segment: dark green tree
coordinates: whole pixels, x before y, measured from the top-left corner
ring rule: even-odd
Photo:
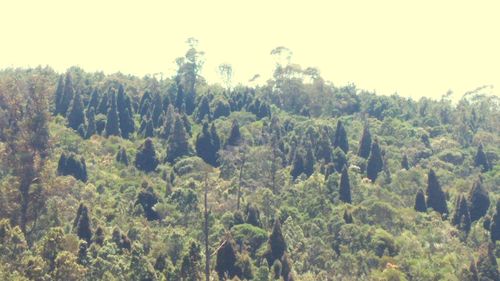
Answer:
[[[85,124],[84,106],[81,97],[78,91],[75,95],[70,108],[67,114],[68,125],[74,130],[78,130],[79,126]]]
[[[233,120],[231,130],[228,138],[226,141],[225,146],[237,146],[239,145],[241,141],[241,136],[240,129],[237,119]]]
[[[202,280],[201,271],[201,261],[202,259],[201,254],[201,250],[200,245],[195,242],[191,242],[188,252],[184,256],[182,260],[181,267],[181,274],[182,280],[189,281],[197,281]]]
[[[348,140],[346,131],[341,120],[338,120],[335,134],[335,138],[333,144],[334,148],[339,147],[342,149],[344,153],[348,153],[349,147]]]
[[[482,171],[485,172],[489,171],[491,168],[490,164],[483,150],[483,145],[484,144],[480,143],[477,150],[474,160],[474,163],[475,167],[482,167]]]
[[[417,193],[415,198],[415,202],[414,209],[419,212],[426,212],[427,210],[427,206],[424,193],[422,189],[419,189]]]
[[[125,165],[128,166],[129,162],[127,154],[125,148],[121,147],[116,156],[116,161]]]
[[[73,85],[72,78],[71,74],[67,71],[65,79],[63,95],[60,103],[61,112],[60,112],[63,116],[67,116],[66,115],[74,96],[74,90]]]
[[[117,107],[120,127],[121,137],[128,139],[131,133],[133,133],[135,129],[134,127],[134,123],[132,115],[130,111],[129,106],[128,98],[125,93],[122,85],[120,85],[118,90],[117,101]]]
[[[312,145],[308,144],[306,149],[306,153],[304,161],[304,172],[306,175],[308,177],[312,175],[314,171],[314,165],[315,161],[314,156],[312,149]]]
[[[189,154],[189,148],[188,137],[185,129],[184,124],[179,114],[176,118],[172,134],[169,138],[167,144],[167,155],[165,160],[170,163],[174,163],[176,159]]]
[[[197,155],[205,161],[215,167],[217,160],[217,151],[215,147],[213,142],[212,137],[209,131],[208,124],[204,121],[202,132],[198,134],[195,144],[195,148]]]
[[[165,118],[164,123],[161,128],[159,136],[160,138],[168,140],[173,132],[176,119],[176,115],[174,107],[170,104],[167,109],[167,110]]]
[[[59,160],[58,164],[57,173],[60,176],[66,176],[70,175],[79,180],[83,182],[86,182],[88,178],[87,173],[85,161],[83,158],[77,159],[75,155],[71,154],[67,156],[63,153],[62,153]]]
[[[500,199],[496,204],[496,211],[491,220],[490,229],[490,236],[493,243],[497,242],[495,241],[500,241]]]
[[[476,265],[478,276],[480,281],[496,281],[500,280],[500,274],[498,264],[495,257],[494,252],[494,244],[489,244],[487,245],[483,245],[480,250],[479,256]]]
[[[304,173],[304,160],[302,154],[298,151],[297,151],[293,160],[291,175],[294,180],[303,173]]]
[[[481,177],[479,177],[473,184],[471,189],[468,195],[468,200],[470,208],[470,217],[472,222],[477,221],[486,214],[490,205],[489,196],[487,190],[483,186]]]
[[[87,111],[91,109],[89,108],[94,108],[94,112],[97,107],[98,109],[100,98],[99,92],[97,88],[93,88],[95,89],[92,92],[91,97],[87,105]]]
[[[367,168],[367,177],[373,182],[377,179],[378,175],[379,172],[383,170],[383,161],[380,147],[377,140],[375,140],[372,144],[370,155],[368,159]]]
[[[345,223],[348,224],[352,224],[353,222],[353,220],[351,212],[349,210],[345,209],[344,211],[343,218]]]
[[[445,195],[441,188],[436,175],[433,169],[430,169],[428,176],[428,183],[426,192],[427,198],[427,207],[431,208],[441,214],[441,215],[448,214],[446,199]]]
[[[87,126],[85,138],[88,139],[93,135],[96,134],[97,130],[96,126],[95,115],[94,107],[90,107],[88,111],[86,112],[87,122]]]
[[[367,123],[364,127],[362,136],[359,143],[358,153],[358,157],[359,156],[365,159],[368,159],[371,150],[372,140],[370,131],[368,126]]]
[[[236,252],[234,248],[232,239],[228,237],[221,245],[218,249],[216,253],[216,262],[215,269],[219,277],[219,280],[227,280],[227,278],[232,279],[237,273],[237,269],[236,265],[237,259]]]
[[[204,95],[201,99],[196,110],[195,115],[195,120],[198,122],[200,122],[204,120],[206,118],[209,122],[210,120],[210,107],[209,100],[207,95]]]
[[[406,170],[409,170],[410,168],[408,158],[406,154],[403,154],[402,160],[401,163],[401,167]]]
[[[467,233],[470,231],[471,225],[471,220],[469,210],[467,203],[467,201],[463,195],[461,195],[457,198],[456,202],[455,209],[452,219],[452,224],[456,226],[460,229]]]
[[[340,187],[339,192],[339,198],[342,202],[347,203],[352,203],[351,198],[351,190],[349,176],[347,166],[344,166],[344,167],[341,174],[339,186]]]
[[[55,115],[62,114],[63,109],[62,108],[62,101],[64,93],[64,76],[60,74],[59,79],[57,85],[56,91],[54,97],[54,106],[55,104],[54,113]]]
[[[348,165],[347,160],[347,158],[344,152],[340,147],[336,147],[333,152],[333,161],[335,170],[339,173],[342,171],[343,167]]]
[[[77,236],[81,239],[85,241],[89,244],[91,243],[92,235],[91,224],[88,212],[88,208],[84,205],[83,204],[81,211],[77,225],[76,230]]]
[[[139,204],[143,207],[144,213],[148,221],[160,220],[160,216],[159,215],[154,208],[154,207],[158,202],[158,198],[151,187],[150,186],[146,186],[146,187],[142,189],[138,195],[138,196],[137,200],[135,204]]]
[[[286,251],[287,247],[281,228],[281,224],[280,219],[276,218],[271,235],[269,237],[267,250],[265,254],[265,257],[267,261],[269,266],[273,265],[275,260],[281,260]]]
[[[145,173],[151,172],[155,170],[159,163],[158,158],[157,160],[156,154],[152,140],[149,138],[147,138],[144,143],[140,146],[138,151],[136,155],[134,164],[138,169],[147,172]]]
[[[121,136],[119,120],[117,109],[116,97],[114,92],[112,92],[109,101],[109,106],[107,114],[107,119],[105,129],[105,135],[106,137],[111,136]]]

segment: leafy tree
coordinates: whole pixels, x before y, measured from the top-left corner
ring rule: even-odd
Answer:
[[[76,93],[73,100],[70,108],[67,114],[68,123],[69,127],[77,131],[80,125],[84,125],[85,121],[84,108],[83,103],[81,99],[80,93]]]
[[[428,176],[428,183],[426,192],[427,198],[426,202],[428,207],[433,209],[442,215],[447,214],[448,212],[445,194],[442,190],[435,173],[433,169],[430,169]]]
[[[191,281],[197,281],[202,279],[200,270],[201,268],[201,251],[200,247],[196,242],[192,242],[189,247],[188,252],[184,256],[182,260],[181,267],[181,274],[182,280]]]
[[[367,160],[370,154],[372,142],[371,134],[369,128],[370,127],[366,124],[364,127],[362,136],[360,140],[358,152],[358,156],[359,156]]]
[[[342,170],[339,186],[340,186],[339,193],[339,198],[342,202],[347,203],[352,203],[351,198],[351,190],[347,166],[345,166]]]
[[[470,217],[472,222],[477,221],[486,214],[490,205],[489,196],[487,190],[483,186],[480,176],[474,183],[468,195],[468,200],[470,208]]]
[[[149,138],[147,138],[144,143],[140,146],[138,151],[136,154],[134,165],[139,169],[147,173],[155,170],[159,163],[158,158],[157,160],[156,154],[152,140]]]
[[[121,136],[119,120],[117,109],[117,106],[115,94],[113,91],[109,100],[110,105],[107,114],[107,119],[105,129],[105,135],[106,137],[111,136]]]
[[[178,115],[175,120],[174,128],[172,134],[169,138],[167,144],[167,155],[165,160],[170,163],[174,163],[176,159],[189,154],[189,145],[187,135],[182,119]]]
[[[370,156],[369,155],[367,166],[367,177],[373,182],[377,179],[378,175],[379,172],[383,170],[383,161],[381,151],[377,140],[375,140],[372,144]]]
[[[483,145],[481,142],[479,145],[474,159],[474,163],[475,167],[482,167],[482,171],[485,172],[489,171],[491,168],[488,160],[483,150]]]
[[[348,140],[346,131],[341,120],[338,120],[335,134],[335,138],[333,144],[334,147],[339,147],[343,150],[344,154],[348,152],[349,148]]]
[[[415,198],[415,202],[414,209],[419,212],[426,212],[427,210],[427,204],[426,204],[424,192],[423,193],[422,189],[419,189],[417,193]]]

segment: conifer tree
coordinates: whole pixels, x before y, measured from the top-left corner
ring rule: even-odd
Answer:
[[[483,150],[483,145],[484,144],[480,143],[477,150],[475,157],[474,162],[475,167],[482,167],[482,172],[486,172],[490,170],[491,168],[488,160]]]
[[[77,130],[76,129],[77,133],[81,136],[79,137],[85,138],[86,134],[86,132],[84,124],[80,124]]]
[[[134,123],[131,112],[129,110],[130,105],[127,101],[127,97],[125,93],[122,85],[119,86],[117,101],[117,107],[120,127],[121,137],[128,139],[130,134],[134,132]]]
[[[343,167],[348,165],[347,160],[347,158],[344,152],[340,147],[336,147],[333,152],[333,158],[334,166],[335,170],[339,173],[342,171]]]
[[[196,242],[192,242],[189,247],[188,252],[184,256],[182,260],[181,267],[181,274],[182,280],[189,281],[198,281],[202,279],[200,270],[201,266],[201,251],[200,247]]]
[[[303,157],[300,152],[297,151],[293,160],[291,175],[294,180],[304,172],[304,162]]]
[[[233,246],[233,242],[231,238],[227,238],[218,249],[216,253],[216,262],[215,269],[219,277],[219,280],[227,280],[226,275],[230,280],[236,275],[237,271],[236,263],[237,261],[236,251],[235,251]]]
[[[59,160],[58,164],[57,173],[60,176],[65,176],[70,175],[79,180],[83,182],[87,182],[87,173],[85,161],[82,157],[79,161],[73,153],[68,156],[62,153]]]
[[[66,115],[74,96],[74,92],[71,74],[68,71],[65,78],[65,80],[63,94],[61,101],[60,108],[61,106],[61,112],[60,112],[63,116],[67,116]]]
[[[237,146],[240,144],[241,140],[241,135],[239,125],[237,119],[233,120],[231,129],[230,134],[227,140],[225,145],[228,146]]]
[[[479,177],[474,183],[468,195],[468,200],[470,208],[470,217],[472,222],[477,221],[486,214],[490,205],[490,202],[488,193],[484,187],[483,188],[482,179]]]
[[[496,211],[491,220],[490,229],[490,237],[493,243],[497,242],[495,241],[500,241],[500,199],[496,204]]]
[[[64,93],[64,76],[60,74],[59,79],[57,84],[56,93],[55,91],[54,106],[55,104],[54,113],[55,115],[62,114],[62,101]]]
[[[342,202],[347,203],[352,203],[351,198],[351,190],[348,172],[347,166],[344,166],[344,167],[341,174],[339,186],[340,187],[339,192],[339,198]]]
[[[414,209],[419,212],[426,212],[427,210],[427,205],[425,200],[425,196],[423,190],[419,189],[417,193],[415,198],[415,202]]]
[[[495,257],[494,252],[494,245],[488,244],[481,247],[479,256],[476,265],[478,276],[480,281],[495,281],[500,280],[500,274],[498,264]]]
[[[160,216],[159,215],[153,207],[158,203],[158,198],[151,187],[147,186],[149,187],[144,188],[141,191],[138,196],[138,198],[135,204],[140,204],[142,207],[147,220],[151,221],[156,220],[160,220]]]
[[[88,243],[85,241],[81,241],[79,245],[78,258],[77,260],[79,264],[85,266],[89,264],[88,249]]]
[[[306,175],[308,177],[312,175],[314,171],[314,165],[315,161],[312,149],[311,146],[313,146],[309,144],[306,149],[306,153],[304,161],[304,172]]]
[[[410,169],[409,164],[408,158],[406,154],[403,154],[402,160],[401,163],[401,167],[406,170],[409,170]]]
[[[364,127],[362,136],[360,140],[358,152],[358,156],[359,156],[365,159],[368,159],[371,150],[372,140],[370,131],[368,126],[367,123]]]
[[[252,225],[259,227],[261,226],[260,217],[260,213],[257,207],[252,204],[248,204],[246,208],[246,217],[245,222]]]
[[[125,148],[121,147],[116,156],[116,161],[125,165],[128,166],[129,162],[127,154]]]
[[[212,138],[212,142],[215,150],[217,152],[220,150],[221,146],[221,144],[220,139],[218,134],[214,123],[212,123],[210,130],[210,134]]]
[[[163,112],[163,105],[161,100],[161,96],[157,93],[156,93],[153,98],[153,102],[152,107],[153,105],[152,112],[152,116],[153,126],[156,128],[160,127],[160,117]]]
[[[353,220],[351,212],[346,209],[344,211],[343,218],[345,223],[348,224],[352,224],[353,222]]]
[[[467,201],[463,195],[460,195],[457,199],[456,203],[455,208],[454,214],[452,218],[452,224],[456,226],[460,229],[467,233],[469,232],[471,226],[471,222],[469,210],[467,203]]]
[[[134,164],[138,169],[146,172],[147,173],[155,170],[159,163],[158,159],[157,159],[155,150],[153,144],[152,140],[149,138],[147,138],[144,143],[140,146],[138,151],[136,155]]]
[[[142,134],[143,137],[148,138],[152,138],[154,135],[154,128],[153,123],[151,119],[143,119],[144,127]]]
[[[265,256],[269,266],[272,266],[275,260],[281,260],[281,259],[285,253],[287,247],[281,228],[281,224],[280,220],[276,217],[271,235],[269,236],[268,243],[268,247]]]
[[[370,155],[368,159],[367,168],[367,177],[373,182],[377,179],[378,175],[379,172],[383,170],[383,161],[381,151],[377,140],[375,140],[372,144]]]
[[[98,245],[103,246],[105,238],[105,236],[103,228],[100,226],[99,225],[96,229],[94,237],[94,242]]]
[[[189,154],[189,145],[186,131],[182,120],[179,114],[176,118],[172,134],[168,140],[167,145],[167,151],[166,162],[173,163],[177,159],[181,157]]]
[[[95,89],[92,92],[91,97],[87,105],[87,111],[91,109],[89,108],[94,108],[94,112],[97,107],[98,109],[100,99],[99,92],[97,88],[93,88]]]
[[[160,131],[159,137],[168,140],[173,132],[174,126],[176,119],[176,115],[174,107],[170,104],[167,109],[167,110],[164,122]]]
[[[67,114],[68,124],[73,130],[78,130],[79,127],[85,123],[84,107],[81,98],[80,94],[77,92],[75,95],[70,108],[69,109]]]
[[[109,101],[109,106],[107,114],[107,119],[105,129],[105,135],[106,137],[113,136],[119,136],[121,135],[120,128],[119,119],[117,110],[116,97],[114,92],[112,92]]]
[[[345,129],[341,120],[338,120],[335,134],[335,138],[333,144],[335,148],[339,147],[344,151],[342,152],[347,153],[349,149],[348,140],[347,135]]]
[[[331,145],[329,137],[326,134],[326,132],[322,131],[319,138],[316,148],[316,157],[318,161],[323,159],[323,163],[326,164],[331,163],[333,158],[332,153]]]
[[[96,113],[99,114],[107,114],[108,110],[109,95],[108,93],[104,93],[101,97],[98,107],[96,109]]]
[[[442,215],[448,213],[445,195],[441,188],[436,175],[433,169],[430,169],[428,176],[428,183],[426,192],[427,198],[427,207],[431,208],[436,211]]]
[[[89,244],[91,243],[92,235],[91,225],[87,207],[83,205],[79,219],[77,225],[76,231],[79,238],[85,241]]]
[[[195,148],[197,155],[201,158],[206,162],[214,166],[216,163],[216,153],[215,149],[210,132],[209,131],[208,124],[204,121],[202,132],[198,134],[195,144]]]
[[[94,107],[90,107],[88,111],[86,112],[87,120],[87,126],[85,138],[88,139],[93,135],[96,134],[97,128],[96,129],[95,112]]]
[[[196,110],[195,117],[196,121],[199,122],[203,121],[206,117],[210,122],[210,109],[209,100],[206,94],[201,99],[198,106]]]

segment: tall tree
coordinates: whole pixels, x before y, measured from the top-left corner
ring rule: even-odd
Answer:
[[[419,189],[417,193],[415,198],[415,202],[414,209],[419,212],[426,212],[427,210],[427,206],[424,193],[422,189]]]
[[[497,242],[495,241],[500,241],[500,200],[498,200],[496,206],[496,211],[492,218],[490,226],[490,237],[493,243]]]
[[[347,166],[345,166],[342,170],[339,186],[340,187],[339,192],[339,199],[344,202],[347,203],[352,203],[351,198],[351,190],[349,176]]]
[[[174,163],[176,159],[189,154],[189,146],[187,134],[185,129],[184,124],[180,116],[177,115],[174,126],[172,134],[169,138],[167,144],[167,155],[165,160],[170,163]]]
[[[239,145],[241,141],[241,136],[240,129],[237,119],[233,120],[231,129],[230,134],[225,144],[227,146],[237,146]]]
[[[120,85],[118,91],[117,102],[117,106],[120,128],[121,136],[126,139],[129,138],[129,135],[134,132],[134,123],[132,115],[130,111],[128,101],[127,103],[128,98],[125,93],[124,89],[122,85]]]
[[[426,192],[427,198],[427,203],[426,201],[428,207],[433,209],[442,215],[448,213],[446,198],[444,193],[441,188],[436,175],[433,169],[430,169],[428,176],[428,183]]]
[[[85,138],[88,139],[97,132],[95,117],[95,112],[94,107],[90,107],[90,109],[86,112],[87,120],[87,128]]]
[[[202,132],[198,134],[197,139],[196,137],[195,147],[197,155],[202,158],[205,162],[215,166],[217,159],[217,152],[215,147],[213,143],[212,137],[209,131],[208,123],[204,122]]]
[[[308,177],[312,175],[314,171],[314,165],[315,161],[314,156],[312,149],[312,145],[310,144],[308,144],[306,149],[306,153],[304,161],[304,172],[307,176]]]
[[[372,144],[370,155],[368,159],[367,168],[367,177],[373,182],[377,179],[378,175],[379,172],[383,170],[383,161],[380,147],[377,140],[375,140]]]
[[[85,122],[84,107],[81,97],[81,95],[77,92],[75,95],[70,108],[67,114],[68,124],[73,130],[78,130],[78,129],[80,125],[84,125]]]
[[[346,131],[341,120],[338,120],[335,134],[335,138],[333,143],[334,147],[339,147],[343,150],[344,154],[348,152],[349,148],[348,140]]]
[[[146,172],[147,173],[155,170],[159,163],[158,158],[157,160],[156,154],[152,140],[149,138],[147,138],[144,143],[140,146],[138,151],[136,155],[134,164],[138,169]]]
[[[107,119],[105,129],[105,135],[106,137],[111,136],[121,136],[119,120],[117,109],[116,97],[114,91],[111,94],[109,101],[109,106],[107,114]]]
[[[371,135],[368,124],[367,123],[364,127],[362,136],[359,143],[358,156],[359,156],[365,159],[368,159],[371,150],[372,140]]]
[[[71,73],[67,71],[65,79],[63,95],[62,97],[60,107],[61,105],[61,114],[65,116],[70,106],[70,104],[73,99],[74,95],[74,91]]]
[[[478,276],[480,281],[495,281],[500,280],[500,274],[498,264],[494,252],[494,245],[489,244],[487,245],[483,245],[480,250],[479,256],[477,261],[476,266],[478,272]]]
[[[469,210],[467,203],[467,201],[463,195],[461,195],[457,198],[456,202],[454,214],[452,218],[452,224],[456,226],[460,229],[467,233],[470,231],[471,224],[471,220]]]
[[[85,241],[89,244],[90,244],[92,240],[92,233],[90,219],[88,213],[88,208],[84,205],[83,205],[81,210],[79,210],[80,214],[76,229],[77,236],[81,239]]]
[[[304,162],[302,154],[298,151],[297,151],[293,160],[291,175],[294,180],[304,172]]]
[[[401,163],[401,167],[406,170],[409,170],[410,169],[409,164],[408,158],[406,154],[403,154],[402,160]]]
[[[287,247],[281,228],[281,223],[278,217],[277,219],[276,217],[272,232],[268,240],[268,247],[265,256],[269,266],[272,266],[275,260],[281,260],[286,251]]]
[[[216,252],[216,262],[215,269],[218,274],[220,280],[227,280],[226,276],[231,280],[237,273],[237,269],[236,265],[237,259],[236,252],[234,249],[233,242],[231,238],[227,237],[225,241],[223,241]]]
[[[55,106],[54,111],[54,115],[62,114],[62,101],[64,93],[64,76],[60,74],[59,79],[57,85],[56,91],[54,97],[54,104]]]
[[[468,200],[470,208],[470,213],[471,221],[473,222],[478,220],[486,214],[490,205],[489,196],[487,190],[483,186],[481,177],[479,177],[473,184],[471,189],[468,195]]]
[[[475,167],[482,167],[482,171],[485,172],[489,171],[491,168],[488,160],[483,150],[483,145],[481,142],[479,145],[474,159],[474,163]]]

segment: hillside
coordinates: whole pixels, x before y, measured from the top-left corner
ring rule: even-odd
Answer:
[[[498,97],[485,95],[479,89],[466,95],[456,104],[445,95],[439,99],[423,98],[417,101],[395,95],[384,96],[358,89],[353,85],[339,87],[325,80],[316,69],[278,63],[273,78],[259,86],[231,85],[231,67],[220,68],[226,85],[210,84],[200,76],[197,50],[192,47],[180,61],[177,75],[164,79],[117,74],[89,73],[75,66],[59,74],[50,68],[5,69],[0,74],[0,280],[208,280],[207,270],[211,280],[499,280],[498,264],[500,257],[500,105]]]

